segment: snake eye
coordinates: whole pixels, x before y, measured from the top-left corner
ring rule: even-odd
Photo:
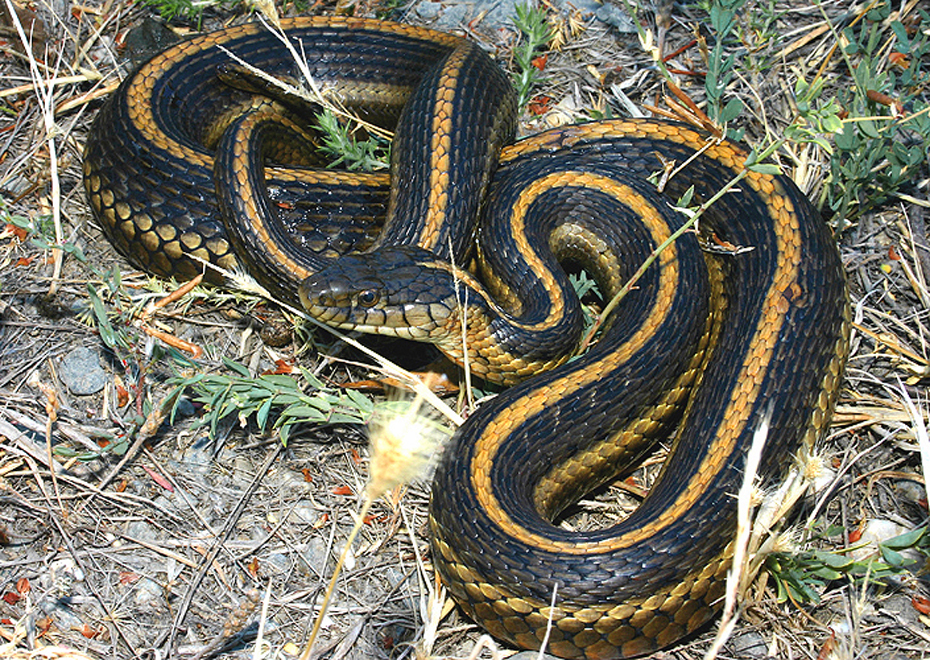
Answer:
[[[364,307],[369,308],[376,304],[379,299],[379,294],[377,290],[369,289],[359,293],[357,299],[359,304]]]

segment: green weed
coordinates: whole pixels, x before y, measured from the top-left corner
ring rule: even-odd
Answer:
[[[321,150],[333,158],[330,166],[335,167],[341,165],[350,170],[368,172],[388,168],[390,161],[390,141],[374,135],[363,140],[357,139],[349,125],[339,119],[331,109],[326,108],[317,115],[317,129],[321,132],[322,138]]]
[[[301,380],[287,374],[264,374],[253,378],[245,366],[224,358],[222,362],[231,375],[208,373],[172,378],[169,382],[179,391],[190,392],[194,401],[203,405],[203,413],[198,425],[208,426],[211,436],[215,435],[219,423],[233,415],[243,423],[253,419],[261,432],[276,430],[282,443],[286,444],[295,426],[299,424],[362,424],[370,420],[375,410],[374,403],[367,397],[353,390],[340,390],[327,386],[308,370],[300,368]]]
[[[823,201],[833,214],[836,224],[842,226],[854,221],[856,217],[889,201],[895,194],[913,183],[918,169],[927,163],[930,150],[930,109],[925,99],[930,79],[927,64],[930,53],[930,40],[925,31],[910,35],[906,27],[898,21],[890,21],[891,2],[874,3],[859,24],[845,28],[836,35],[853,85],[839,88],[838,100],[847,115],[835,139],[835,148],[830,161],[830,173]],[[930,14],[920,9],[918,13],[923,24],[930,22]]]
[[[553,35],[545,10],[537,6],[525,4],[516,4],[513,22],[521,34],[513,51],[513,56],[517,69],[514,75],[514,83],[518,93],[518,107],[523,108],[530,101],[535,87],[543,80],[540,68],[533,62],[551,40]]]
[[[869,584],[884,585],[888,578],[912,571],[916,568],[921,568],[914,559],[907,558],[901,551],[909,549],[917,550],[926,556],[930,553],[930,537],[927,533],[927,527],[921,527],[878,544],[878,555],[862,559],[854,559],[848,555],[849,549],[834,552],[824,551],[808,551],[793,553],[773,553],[766,558],[765,567],[775,582],[779,603],[789,599],[799,604],[820,602],[820,596],[829,583],[844,579],[851,580],[858,585],[867,580]]]

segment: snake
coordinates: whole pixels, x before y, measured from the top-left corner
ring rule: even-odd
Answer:
[[[203,268],[201,261],[246,268],[302,303],[310,315],[332,326],[431,342],[478,377],[506,388],[472,412],[444,450],[432,478],[429,518],[432,563],[446,588],[468,616],[495,637],[522,648],[546,650],[562,658],[628,658],[665,648],[701,630],[719,612],[734,552],[738,492],[754,440],[766,442],[755,474],[763,487],[775,482],[812,451],[831,421],[848,351],[849,311],[843,267],[832,231],[791,179],[768,168],[747,168],[747,149],[695,127],[661,119],[612,119],[555,128],[512,142],[514,104],[509,85],[485,53],[460,37],[384,21],[333,17],[289,19],[282,26],[318,79],[370,114],[392,115],[396,136],[390,177],[324,170],[313,164],[314,135],[298,122],[299,109],[283,95],[269,101],[230,83],[216,71],[235,57],[289,76],[277,38],[252,23],[193,38],[156,56],[127,79],[98,114],[85,150],[85,184],[91,206],[109,239],[131,262],[158,274],[184,277]],[[668,448],[664,466],[637,509],[621,520],[596,528],[575,529],[567,518],[577,500],[623,476],[659,443]],[[566,270],[590,275],[602,301],[623,296],[586,351],[576,356],[587,315]],[[292,227],[275,200],[297,200],[305,193],[310,210]],[[340,221],[356,212],[367,222],[344,240]],[[691,230],[679,207],[688,200],[703,210]],[[311,218],[338,227],[322,239],[305,226]],[[196,102],[177,92],[194,88]]]

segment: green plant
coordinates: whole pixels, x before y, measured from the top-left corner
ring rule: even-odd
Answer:
[[[84,319],[96,326],[102,342],[111,350],[129,377],[129,387],[134,394],[134,405],[129,406],[122,421],[128,431],[122,441],[107,446],[107,452],[121,453],[136,434],[148,422],[158,424],[166,417],[173,417],[184,393],[204,408],[198,425],[208,426],[211,435],[216,433],[219,423],[231,416],[243,422],[253,420],[261,432],[277,430],[282,441],[286,443],[294,426],[301,423],[333,424],[367,422],[376,409],[372,401],[354,390],[343,391],[327,386],[306,369],[299,369],[299,377],[275,373],[252,376],[244,366],[223,357],[223,363],[229,374],[208,373],[193,359],[169,344],[151,341],[144,329],[149,305],[162,294],[128,296],[119,269],[114,267],[103,279],[102,286],[88,285],[89,307]],[[157,404],[151,400],[147,379],[159,362],[174,374],[165,381],[173,390]]]
[[[739,13],[747,0],[712,0],[701,4],[708,14],[715,41],[713,47],[708,54],[707,70],[705,80],[705,91],[707,98],[706,114],[719,125],[723,125],[737,117],[743,110],[743,103],[736,96],[725,101],[725,91],[734,77],[733,70],[737,62],[736,54],[727,50],[728,41],[736,30]]]
[[[778,11],[774,0],[755,3],[752,10],[741,14],[743,19],[737,26],[736,33],[745,49],[744,64],[749,71],[760,73],[769,70],[776,61],[771,57],[774,51],[773,46],[778,43],[780,37],[777,23],[782,17],[785,11]]]
[[[73,256],[83,263],[86,263],[86,259],[80,246],[71,242],[67,242],[60,245],[56,243],[53,219],[50,215],[38,215],[32,220],[24,216],[16,214],[9,210],[5,200],[0,199],[0,223],[9,224],[25,231],[29,237],[31,244],[42,250],[47,250],[58,248]]]
[[[294,427],[298,424],[365,424],[375,412],[375,405],[370,399],[355,390],[340,390],[327,386],[302,366],[299,370],[301,380],[287,374],[265,374],[254,377],[250,376],[248,369],[242,365],[224,358],[222,363],[232,374],[200,373],[190,376],[177,376],[168,381],[178,392],[187,391],[191,393],[193,400],[203,405],[203,413],[199,424],[209,426],[211,435],[215,434],[219,423],[230,416],[234,416],[243,423],[252,418],[261,432],[277,430],[282,443],[286,444]]]
[[[541,69],[536,64],[536,59],[539,54],[552,38],[553,34],[544,9],[523,3],[515,5],[515,15],[512,20],[521,34],[513,51],[513,55],[517,68],[514,78],[514,82],[518,93],[518,107],[523,108],[529,102],[534,87],[542,81]]]
[[[329,165],[333,167],[343,164],[348,170],[368,172],[388,167],[390,160],[390,142],[376,135],[360,141],[355,137],[349,124],[339,119],[332,109],[324,108],[317,116],[317,127],[321,133],[323,142],[321,150],[335,159]]]
[[[927,556],[930,551],[930,538],[925,527],[921,527],[878,544],[878,556],[856,559],[847,555],[853,548],[836,551],[808,551],[793,553],[773,553],[766,558],[765,567],[775,583],[779,602],[790,599],[796,603],[819,603],[821,594],[829,583],[845,578],[859,584],[866,580],[871,584],[883,585],[886,578],[911,571],[916,562],[904,556],[902,550],[915,549]]]
[[[143,5],[155,9],[161,17],[167,21],[178,19],[189,21],[200,27],[203,12],[210,8],[229,9],[239,4],[239,0],[143,0]]]
[[[833,213],[836,224],[849,223],[861,214],[888,201],[899,191],[913,182],[918,168],[926,164],[930,150],[930,108],[924,98],[930,79],[926,65],[930,52],[930,39],[925,32],[916,31],[912,37],[900,21],[890,21],[891,2],[875,2],[857,24],[849,26],[837,34],[845,64],[854,84],[840,91],[839,101],[848,115],[835,139],[835,149],[830,162],[830,174],[823,201]],[[920,9],[918,15],[924,24],[930,22],[930,14]]]

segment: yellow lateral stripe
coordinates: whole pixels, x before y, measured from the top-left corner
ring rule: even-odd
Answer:
[[[445,246],[436,246],[447,219],[450,181],[449,174],[452,147],[453,119],[457,89],[461,69],[469,55],[468,49],[460,49],[450,55],[442,70],[440,83],[436,87],[432,116],[430,147],[430,179],[428,204],[421,231],[419,246],[434,252],[441,251]]]
[[[144,65],[134,76],[134,86],[126,97],[130,100],[129,115],[134,125],[142,134],[143,140],[151,143],[178,158],[200,166],[212,167],[213,159],[202,152],[196,151],[168,137],[157,125],[153,111],[154,103],[153,91],[156,84],[177,60],[205,50],[220,41],[226,42],[234,39],[268,30],[263,24],[252,22],[228,28],[219,33],[206,34],[182,42],[158,55]],[[447,33],[402,24],[362,18],[316,16],[312,17],[295,17],[281,20],[281,28],[285,31],[296,28],[322,28],[369,29],[377,32],[393,34],[432,42],[452,48],[465,40]]]
[[[589,549],[579,544],[567,544],[555,543],[513,522],[502,509],[491,487],[490,471],[503,438],[507,437],[514,422],[512,410],[521,410],[520,420],[528,419],[544,410],[550,401],[564,397],[566,392],[600,379],[602,374],[617,368],[639,351],[666,319],[678,286],[679,272],[676,246],[673,244],[660,253],[655,267],[659,267],[659,285],[656,300],[645,321],[629,340],[601,360],[588,366],[583,373],[575,373],[552,382],[543,388],[537,389],[513,404],[488,423],[475,443],[474,457],[471,468],[471,483],[479,502],[491,520],[507,534],[525,543],[556,551],[584,552]],[[606,177],[598,182],[601,191],[612,195],[622,203],[633,206],[640,215],[655,244],[659,245],[669,237],[671,232],[663,217],[635,190],[615,180]]]
[[[766,294],[762,317],[756,327],[750,351],[744,360],[725,412],[722,425],[712,442],[705,459],[678,499],[654,521],[624,535],[598,542],[559,542],[530,531],[509,518],[491,492],[490,468],[511,421],[506,412],[488,424],[477,441],[473,463],[472,485],[485,512],[504,532],[522,542],[548,551],[581,554],[617,551],[652,537],[676,521],[699,501],[718,474],[722,461],[731,455],[748,422],[742,411],[750,409],[749,403],[757,398],[761,383],[768,369],[784,319],[783,304],[790,286],[796,281],[800,256],[800,237],[792,221],[793,211],[788,200],[775,196],[773,178],[751,172],[745,180],[765,201],[774,224],[778,254],[776,273]],[[617,368],[628,356],[628,346],[644,343],[658,325],[651,317],[626,345],[585,370],[585,377],[575,373],[548,386],[562,391],[554,393],[533,392],[524,401],[513,405],[517,409],[526,409],[525,419],[540,412],[553,397],[564,396],[564,390],[585,385],[597,379],[601,373]],[[708,154],[713,158],[732,163],[737,152],[729,147],[726,154]],[[662,288],[670,284],[663,269]]]

